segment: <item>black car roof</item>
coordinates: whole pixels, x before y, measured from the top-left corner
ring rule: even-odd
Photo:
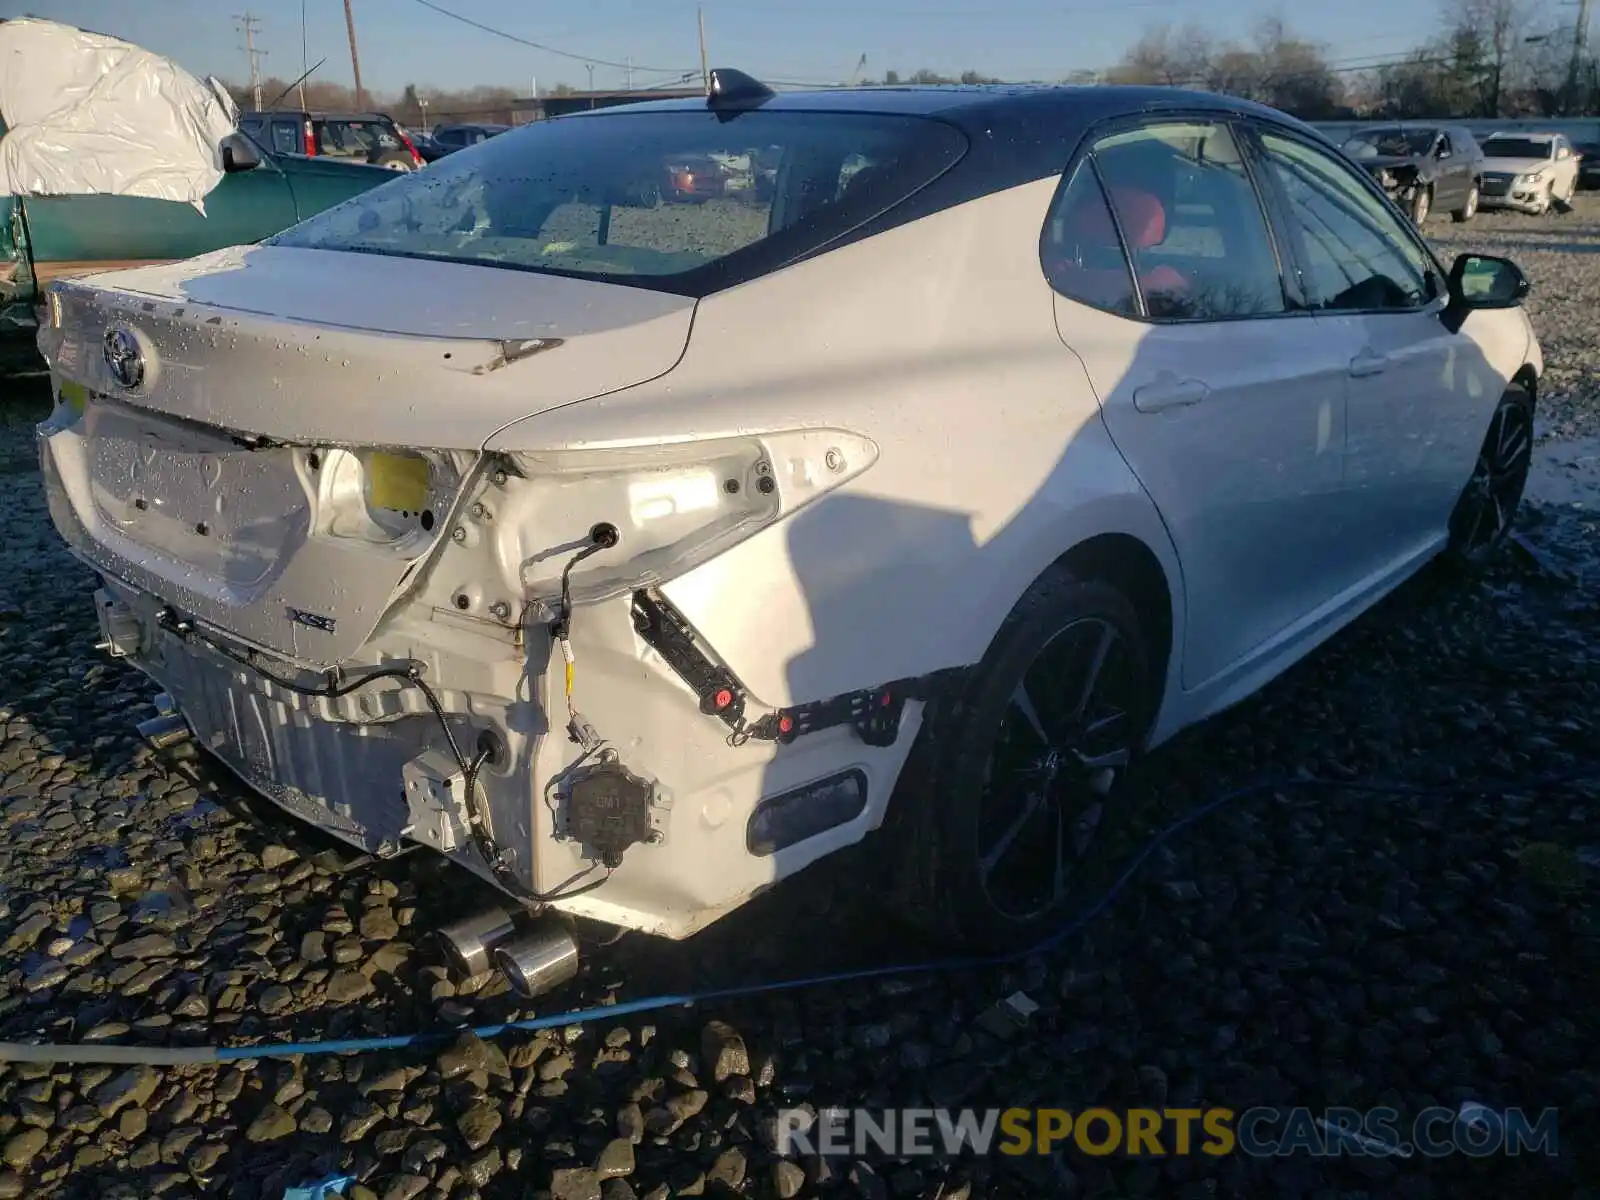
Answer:
[[[967,131],[1001,136],[1008,124],[1033,127],[1039,121],[1061,120],[1066,125],[1082,128],[1097,121],[1123,115],[1172,110],[1241,114],[1267,118],[1313,133],[1312,128],[1282,112],[1241,98],[1167,87],[1104,85],[995,84],[991,85],[915,85],[785,91],[775,93],[758,106],[761,111],[856,112],[938,116],[964,127]],[[641,102],[580,111],[557,119],[596,119],[643,111],[705,111],[707,101],[694,97]]]

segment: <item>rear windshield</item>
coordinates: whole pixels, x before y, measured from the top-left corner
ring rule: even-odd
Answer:
[[[340,204],[270,239],[270,244],[431,259],[545,272],[700,295],[815,251],[919,189],[957,162],[968,144],[959,129],[934,119],[896,114],[746,111],[736,116],[681,110],[621,112],[556,118],[512,130]]]
[[[1485,156],[1493,158],[1545,158],[1551,155],[1551,141],[1505,137],[1491,137],[1482,143]]]
[[[319,153],[330,156],[359,156],[375,151],[399,149],[401,144],[393,128],[384,123],[372,121],[332,119],[315,121]]]

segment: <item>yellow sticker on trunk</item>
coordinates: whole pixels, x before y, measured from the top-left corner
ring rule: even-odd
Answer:
[[[83,413],[87,402],[87,389],[81,385],[71,381],[64,380],[60,382],[59,393],[60,401],[70,406],[78,413]]]
[[[425,506],[427,501],[430,471],[427,461],[419,457],[381,453],[374,453],[367,459],[370,503],[375,507],[398,512],[420,512]]]

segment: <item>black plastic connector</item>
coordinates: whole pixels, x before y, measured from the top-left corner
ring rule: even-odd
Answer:
[[[632,617],[636,631],[695,692],[702,712],[720,719],[731,728],[737,729],[741,726],[746,706],[746,693],[736,677],[729,671],[713,662],[700,650],[688,625],[664,603],[641,590],[634,595]]]

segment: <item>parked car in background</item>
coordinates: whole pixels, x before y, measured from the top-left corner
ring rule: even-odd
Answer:
[[[1449,211],[1456,222],[1470,221],[1479,208],[1485,154],[1469,130],[1459,125],[1405,124],[1362,129],[1344,141],[1343,150],[1362,165],[1419,226],[1436,210]]]
[[[430,132],[426,143],[418,143],[418,150],[425,162],[433,162],[457,150],[480,143],[507,131],[511,126],[500,124],[452,124],[436,126]]]
[[[96,194],[0,198],[0,220],[9,236],[0,238],[0,309],[11,309],[12,323],[31,329],[31,313],[45,285],[54,280],[106,270],[189,258],[221,247],[259,241],[350,197],[394,178],[391,172],[363,164],[340,164],[328,159],[270,154],[241,132],[224,145],[227,173],[205,199],[203,212],[187,204],[145,197]]]
[[[1117,790],[1131,759],[1264,686],[1439,555],[1471,567],[1504,544],[1528,474],[1541,358],[1514,263],[1474,253],[1446,263],[1370,178],[1312,128],[1259,104],[1170,88],[879,88],[779,94],[743,74],[716,71],[706,98],[639,103],[530,124],[250,246],[182,263],[59,283],[40,344],[56,377],[90,393],[39,426],[42,468],[56,529],[102,579],[94,604],[106,647],[165,688],[163,737],[191,737],[274,803],[379,856],[426,845],[522,902],[671,937],[687,937],[815,861],[880,830],[885,900],[954,941],[988,950],[1033,943],[1077,909],[1113,853],[1133,795]],[[755,147],[774,184],[675,210],[658,203],[661,166],[746,161]],[[514,983],[533,949],[516,934],[499,952]],[[537,912],[543,934],[578,954],[558,913]],[[510,922],[468,913],[479,937]]]
[[[729,189],[730,174],[724,164],[710,154],[688,154],[673,157],[663,162],[663,177],[661,191],[663,198],[672,203],[703,203],[712,198],[726,195]]]
[[[1578,187],[1583,190],[1600,189],[1600,141],[1575,143],[1574,149],[1580,157],[1578,180]]]
[[[1569,201],[1578,188],[1580,159],[1570,139],[1563,133],[1496,133],[1482,142],[1486,158],[1482,202],[1485,208],[1508,208],[1536,215],[1548,211],[1555,200]]]
[[[238,113],[224,91],[196,80],[171,61],[124,42],[52,22],[31,19],[0,24],[16,59],[2,82],[20,93],[19,103],[44,113],[25,124],[41,165],[25,167],[17,184],[0,185],[0,333],[33,333],[44,288],[52,281],[110,269],[182,259],[226,246],[255,242],[395,176],[373,167],[271,152],[234,128]],[[118,133],[116,121],[132,114],[133,133]],[[0,109],[0,145],[9,137]],[[8,162],[27,157],[17,145]],[[48,169],[44,186],[30,183]]]
[[[420,168],[425,162],[410,138],[389,116],[379,113],[328,113],[276,111],[243,113],[239,126],[260,144],[275,153],[324,157],[334,161],[356,161],[400,172]]]

